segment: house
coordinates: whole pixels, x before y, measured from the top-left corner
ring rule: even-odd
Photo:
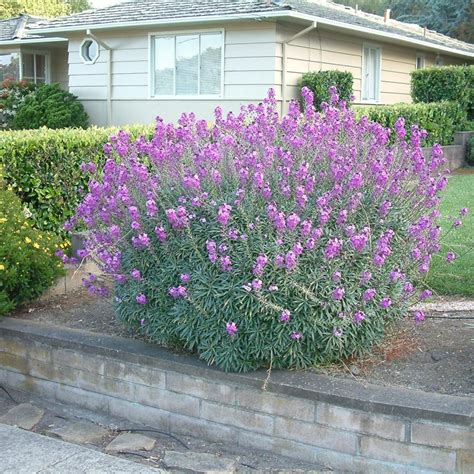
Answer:
[[[213,109],[219,104],[225,110],[237,110],[242,103],[260,101],[270,88],[274,88],[283,110],[289,100],[297,95],[299,78],[307,71],[338,69],[353,72],[356,102],[374,104],[410,101],[410,73],[413,69],[436,65],[473,63],[474,59],[474,46],[417,26],[391,20],[388,11],[381,17],[338,5],[326,0],[291,0],[285,1],[253,0],[136,0],[101,9],[91,10],[45,22],[27,19],[21,35],[0,42],[0,50],[4,56],[18,54],[26,61],[30,54],[44,54],[48,65],[45,77],[57,81],[65,69],[58,64],[66,60],[59,38],[67,39],[68,50],[67,59],[69,90],[80,98],[94,123],[100,125],[151,122],[157,114],[168,120],[176,120],[182,111],[194,111],[200,116],[211,118]],[[25,61],[19,77],[26,77],[27,66]]]
[[[17,80],[22,79],[37,83],[59,82],[64,88],[68,88],[68,54],[67,39],[62,37],[43,37],[31,33],[29,29],[34,26],[43,26],[47,24],[46,19],[23,15],[5,20],[0,20],[0,82],[9,79]]]

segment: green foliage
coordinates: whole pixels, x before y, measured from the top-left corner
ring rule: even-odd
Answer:
[[[91,7],[88,0],[0,0],[0,19],[4,19],[16,16],[22,14],[26,14],[50,18],[79,12]]]
[[[472,138],[467,142],[466,147],[466,161],[469,165],[474,166],[474,137],[470,137]]]
[[[436,67],[416,70],[411,73],[411,92],[412,98],[415,103],[422,102],[426,103],[444,101],[442,100],[455,101],[462,105],[467,110],[470,117],[474,117],[474,65],[469,66],[456,66]]]
[[[58,130],[46,129],[19,131],[8,131],[0,132],[0,165],[4,166],[5,179],[32,214],[32,219],[38,228],[61,233],[63,222],[72,215],[77,204],[81,199],[83,190],[87,188],[87,178],[79,169],[80,163],[92,161],[100,165],[104,162],[102,146],[107,142],[111,134],[116,133],[118,129],[93,128],[85,129],[62,129]],[[153,128],[149,126],[133,126],[129,128],[131,134],[136,137],[142,134],[148,135],[152,133]]]
[[[86,128],[88,125],[88,116],[83,106],[74,95],[69,92],[62,89],[59,84],[46,84],[40,86],[31,94],[26,97],[23,103],[18,109],[11,122],[11,128],[18,130],[21,129],[36,129],[44,126],[53,129],[72,127]]]
[[[383,126],[393,129],[396,121],[399,117],[404,117],[407,124],[418,124],[421,128],[426,129],[429,135],[424,142],[424,146],[428,146],[437,143],[441,145],[447,145],[452,143],[455,132],[462,129],[466,120],[466,112],[458,103],[445,101],[443,102],[409,104],[403,103],[391,105],[371,106],[354,106],[357,117],[361,117],[365,115],[371,120],[378,122]]]
[[[50,233],[40,231],[34,228],[26,217],[21,202],[11,189],[7,189],[0,181],[0,315],[4,314],[18,305],[36,298],[52,285],[57,278],[63,273],[63,263],[53,254],[58,245],[62,245],[56,236]]]
[[[0,85],[0,129],[10,128],[13,120],[18,110],[22,107],[27,97],[35,91],[37,87],[36,85],[25,81],[4,80]]]
[[[321,110],[321,102],[329,102],[330,98],[329,87],[335,86],[341,99],[350,102],[353,88],[353,78],[352,73],[345,71],[332,70],[328,71],[321,71],[304,73],[299,86],[309,88],[314,94],[314,104],[317,110]]]

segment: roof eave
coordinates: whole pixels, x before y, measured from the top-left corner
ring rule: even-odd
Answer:
[[[431,42],[393,33],[378,30],[329,19],[322,17],[287,10],[285,11],[277,11],[253,13],[216,16],[188,17],[171,19],[135,21],[129,22],[104,24],[100,25],[94,24],[88,24],[80,26],[74,26],[54,28],[31,29],[37,34],[46,34],[61,33],[90,30],[118,29],[132,27],[140,27],[165,25],[169,26],[207,22],[207,23],[228,21],[245,20],[255,20],[288,18],[304,20],[311,22],[315,21],[321,24],[335,27],[350,31],[368,34],[387,40],[397,41],[437,52],[443,52],[462,57],[474,59],[474,52],[471,52],[436,44]]]
[[[9,46],[26,44],[57,43],[63,42],[67,42],[68,40],[67,38],[51,37],[46,37],[44,38],[29,38],[8,40],[0,41],[0,46]]]

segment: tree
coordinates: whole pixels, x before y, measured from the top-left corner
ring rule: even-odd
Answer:
[[[82,11],[91,7],[88,0],[0,0],[0,19],[10,18],[22,14],[28,14],[47,18],[65,15]]]

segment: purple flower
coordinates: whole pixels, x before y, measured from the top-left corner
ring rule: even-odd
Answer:
[[[390,298],[386,297],[385,297],[380,301],[379,305],[384,309],[386,309],[391,306],[392,303]]]
[[[365,321],[365,313],[362,311],[356,311],[353,317],[355,322],[358,323],[363,321],[364,319]]]
[[[140,320],[140,326],[143,327],[145,326],[145,319],[143,318],[141,319]]]
[[[235,322],[228,322],[226,325],[226,330],[229,336],[233,337],[234,336],[235,336],[238,331],[237,324],[236,326]]]
[[[146,233],[143,233],[138,235],[138,237],[132,237],[132,243],[134,247],[139,248],[145,248],[149,246],[150,244],[150,239]]]
[[[184,273],[180,275],[180,280],[184,283],[190,282],[189,281],[190,279],[190,275],[186,273]]]
[[[288,228],[288,229],[293,230],[297,227],[300,222],[301,219],[300,218],[296,213],[293,213],[288,216],[286,224]]]
[[[335,271],[334,273],[333,271],[332,278],[331,276],[333,282],[335,282],[340,281],[341,277],[341,272],[337,271]]]
[[[137,294],[136,299],[135,297],[137,303],[141,305],[145,305],[147,303],[147,299],[145,295],[142,293],[138,295]]]
[[[420,294],[420,300],[424,300],[432,296],[432,291],[428,289],[424,289]]]
[[[367,271],[363,271],[360,276],[360,280],[361,284],[365,284],[369,282],[370,281],[372,277],[372,273],[371,272],[366,270]]]
[[[460,219],[456,219],[453,224],[454,228],[455,226],[456,228],[461,226],[462,225],[462,221]]]
[[[332,293],[332,298],[335,300],[342,300],[344,296],[345,292],[345,289],[341,287],[337,287],[339,288],[334,289]]]
[[[251,284],[253,290],[256,291],[260,291],[262,288],[263,283],[262,280],[258,279],[254,279]]]
[[[228,224],[230,220],[232,207],[228,204],[224,204],[219,207],[217,221],[223,226],[229,225]]]
[[[292,339],[297,341],[301,339],[302,338],[302,334],[300,332],[294,331],[290,334],[290,336]]]
[[[290,251],[288,252],[287,253],[285,259],[286,268],[289,270],[293,269],[296,267],[297,263],[297,256],[295,252],[294,251]]]
[[[285,310],[282,311],[280,315],[280,321],[285,322],[289,321],[291,316],[291,315],[290,311],[285,309]]]
[[[275,257],[275,264],[279,267],[284,267],[285,265],[285,255],[279,254]]]
[[[221,256],[220,259],[220,263],[222,270],[227,271],[233,270],[232,269],[232,262],[230,257],[228,256]]]
[[[181,298],[185,298],[187,295],[187,291],[186,287],[179,285],[181,286],[175,287],[173,287],[169,289],[169,293],[174,299]]]
[[[463,207],[465,208],[461,208],[459,213],[461,217],[462,217],[468,214],[469,210],[470,209]]]
[[[139,270],[137,269],[133,269],[130,274],[131,274],[132,278],[136,280],[140,280],[141,278],[141,274]]]
[[[409,282],[407,282],[404,284],[403,291],[406,293],[412,293],[414,290],[413,284]]]
[[[343,246],[342,240],[335,238],[334,239],[330,239],[326,247],[325,252],[325,258],[329,260],[334,258],[338,256],[340,253],[342,249],[342,244]]]
[[[363,299],[366,303],[367,302],[371,300],[375,297],[376,293],[376,290],[372,288],[370,288],[366,290],[363,295]]]
[[[165,242],[167,238],[167,234],[163,226],[156,226],[155,229],[155,233],[157,237],[160,242]]]
[[[456,258],[456,254],[454,252],[450,251],[448,253],[447,251],[446,258],[447,262],[452,263]]]
[[[342,329],[338,328],[334,328],[333,331],[333,335],[338,338],[342,337],[343,335],[343,333]]]
[[[419,322],[424,321],[425,317],[425,315],[421,310],[420,312],[419,310],[414,312],[413,317],[416,322]]]

